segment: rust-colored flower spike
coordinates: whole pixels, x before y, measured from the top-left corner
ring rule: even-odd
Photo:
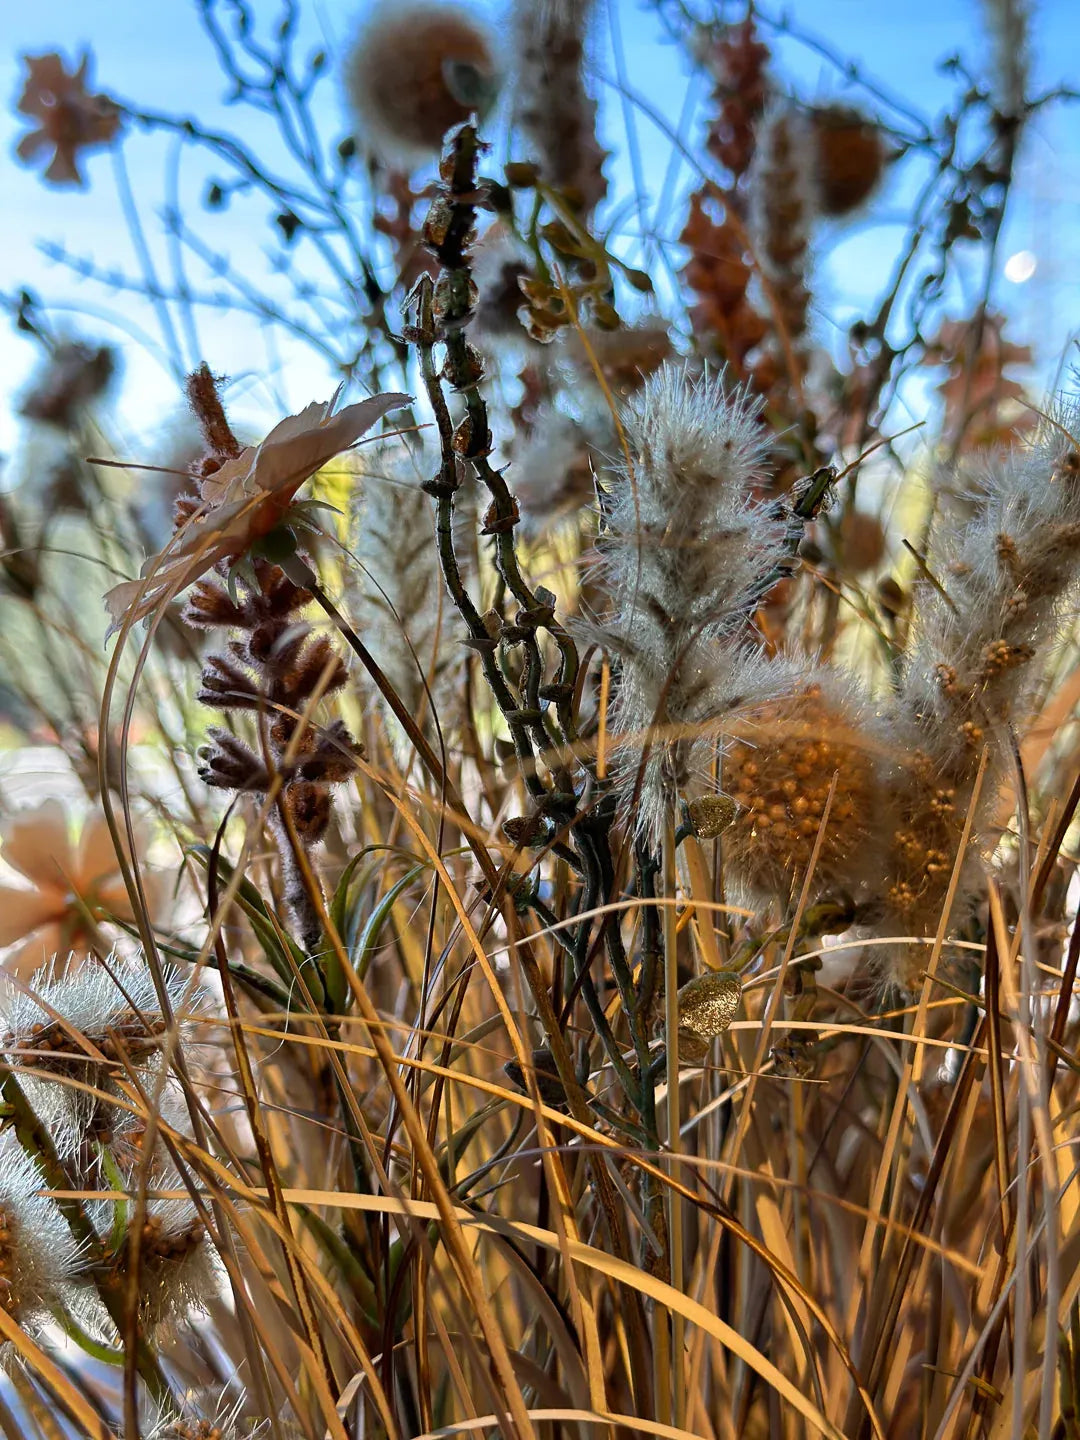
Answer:
[[[23,136],[16,147],[17,158],[30,165],[45,153],[52,152],[43,178],[50,183],[82,186],[86,183],[78,165],[81,152],[108,146],[119,133],[121,120],[119,108],[107,96],[91,93],[89,86],[90,56],[84,52],[76,69],[68,73],[61,55],[54,53],[23,57],[27,72],[24,88],[16,106],[17,112],[37,122],[36,127]]]
[[[451,4],[435,4],[425,0],[378,0],[352,44],[344,63],[343,86],[360,142],[389,168],[410,170],[438,155],[445,134],[475,113],[485,114],[496,97],[499,81],[494,37],[485,24],[467,9]]]
[[[876,718],[867,703],[833,674],[821,670],[781,698],[741,713],[723,760],[723,786],[735,804],[734,816],[722,834],[723,856],[730,874],[756,898],[782,897],[800,886],[807,873],[835,777],[835,792],[813,875],[817,894],[848,893],[855,896],[876,878],[874,840],[882,823],[888,764],[876,735]]]
[[[766,66],[771,52],[758,38],[752,16],[741,23],[710,34],[701,47],[701,59],[715,79],[714,99],[718,110],[708,126],[706,145],[730,174],[729,184],[720,196],[712,183],[691,195],[689,214],[679,241],[691,255],[683,274],[698,299],[690,314],[695,333],[718,350],[742,375],[744,358],[763,340],[769,326],[746,295],[752,273],[746,250],[744,181],[753,157],[757,125],[770,91]]]

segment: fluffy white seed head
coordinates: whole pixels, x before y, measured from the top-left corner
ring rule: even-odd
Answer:
[[[140,1238],[138,1260],[140,1322],[151,1333],[172,1326],[203,1310],[220,1291],[221,1269],[217,1254],[193,1202],[185,1197],[147,1199]],[[107,1249],[109,1261],[121,1278],[129,1274],[133,1256],[131,1225],[135,1206],[128,1201],[127,1217],[128,1225],[114,1252],[110,1247],[116,1210],[113,1201],[96,1201],[90,1207],[96,1229]],[[152,1171],[150,1189],[161,1191],[182,1191],[183,1183],[171,1166],[164,1165]]]
[[[51,1309],[61,1301],[79,1266],[78,1248],[56,1203],[41,1194],[44,1182],[40,1173],[11,1133],[0,1136],[0,1304],[23,1328],[31,1328],[47,1317]]]
[[[783,680],[754,654],[747,621],[762,593],[776,577],[783,556],[784,528],[779,513],[754,498],[769,444],[759,421],[760,405],[744,391],[728,389],[721,374],[693,381],[683,369],[668,365],[651,377],[625,408],[622,423],[630,461],[617,470],[607,502],[596,577],[611,599],[611,614],[590,630],[619,666],[609,728],[618,747],[623,800],[633,799],[640,834],[655,842],[662,819],[693,772],[707,769],[711,725],[714,751],[717,722],[746,701],[763,702]]]
[[[1030,440],[984,460],[976,473],[958,477],[967,492],[960,506],[943,511],[930,557],[930,569],[938,585],[924,580],[918,596],[917,622],[905,692],[918,716],[926,745],[947,763],[957,762],[972,745],[971,725],[982,731],[1021,714],[1034,677],[1032,662],[1055,639],[1069,610],[1080,571],[1080,440],[1080,409],[1075,401],[1061,404]]]
[[[34,989],[9,987],[0,995],[0,1049],[17,1065],[27,1097],[48,1129],[61,1157],[73,1155],[90,1140],[109,1140],[117,1128],[128,1129],[133,1121],[122,1104],[115,1082],[131,1065],[145,1077],[159,1073],[168,1039],[167,1024],[150,970],[144,963],[111,957],[107,966],[92,961],[58,973],[54,967],[35,979]],[[167,967],[163,975],[182,1045],[190,1041],[191,1021],[205,1006],[207,996],[181,972]]]

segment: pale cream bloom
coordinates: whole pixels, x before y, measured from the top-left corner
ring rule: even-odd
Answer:
[[[140,579],[122,583],[108,592],[104,601],[111,618],[110,635],[127,622],[135,623],[174,598],[222,560],[238,557],[284,520],[299,488],[323,466],[358,440],[388,412],[409,403],[411,396],[391,393],[370,398],[334,414],[335,395],[328,403],[313,402],[299,414],[282,420],[257,447],[247,447],[201,482],[201,507],[179,527],[166,547],[146,561]]]
[[[61,966],[69,954],[88,950],[87,909],[96,918],[134,919],[112,838],[102,813],[87,817],[76,843],[72,838],[64,805],[53,798],[34,808],[18,812],[0,824],[0,859],[31,883],[31,888],[0,884],[0,948],[27,942],[4,961],[4,968],[24,980],[57,955]]]

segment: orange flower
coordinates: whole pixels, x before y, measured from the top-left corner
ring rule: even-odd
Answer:
[[[297,490],[326,463],[354,443],[386,413],[407,404],[411,397],[395,392],[373,397],[334,414],[335,395],[327,404],[314,403],[275,426],[258,447],[247,447],[201,481],[201,506],[178,530],[164,549],[144,563],[141,579],[122,583],[105,594],[105,605],[112,619],[109,635],[130,619],[132,624],[152,613],[160,604],[169,602],[223,559],[237,558],[287,519]]]
[[[118,133],[121,121],[118,107],[107,96],[91,94],[87,87],[89,56],[84,53],[76,70],[69,75],[60,54],[50,53],[36,57],[23,56],[28,74],[22,95],[17,103],[18,112],[39,122],[38,127],[25,134],[16,147],[18,159],[32,164],[42,151],[52,150],[52,158],[44,173],[45,180],[57,184],[85,185],[78,167],[79,152],[108,145]]]
[[[113,842],[103,815],[95,814],[86,819],[77,843],[72,841],[64,805],[53,798],[34,808],[21,811],[0,824],[0,859],[31,883],[32,888],[0,885],[0,947],[14,946],[19,941],[27,942],[3,962],[3,968],[25,980],[56,954],[61,969],[69,952],[85,952],[89,947],[87,910],[96,918],[132,921],[133,914]]]

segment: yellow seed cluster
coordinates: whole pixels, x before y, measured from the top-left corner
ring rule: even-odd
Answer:
[[[205,1237],[205,1228],[198,1219],[180,1231],[165,1234],[162,1216],[150,1214],[145,1221],[142,1232],[143,1253],[149,1258],[164,1260],[181,1260],[201,1245]]]
[[[178,1419],[171,1422],[162,1434],[170,1440],[225,1440],[225,1430],[211,1421],[204,1419],[192,1423]]]
[[[954,788],[933,783],[933,768],[927,756],[919,755],[913,768],[914,785],[900,825],[893,835],[888,870],[894,878],[885,895],[888,906],[906,927],[920,930],[934,926],[948,887],[963,829],[965,811]],[[981,739],[981,731],[971,724],[971,734]]]
[[[733,744],[724,760],[724,785],[737,804],[735,819],[725,835],[725,855],[731,863],[753,887],[782,893],[798,881],[809,865],[835,775],[836,791],[815,874],[822,889],[836,885],[850,889],[849,865],[874,816],[877,789],[874,756],[852,731],[847,717],[827,701],[817,686],[799,696],[762,706],[749,716],[745,736]]]

